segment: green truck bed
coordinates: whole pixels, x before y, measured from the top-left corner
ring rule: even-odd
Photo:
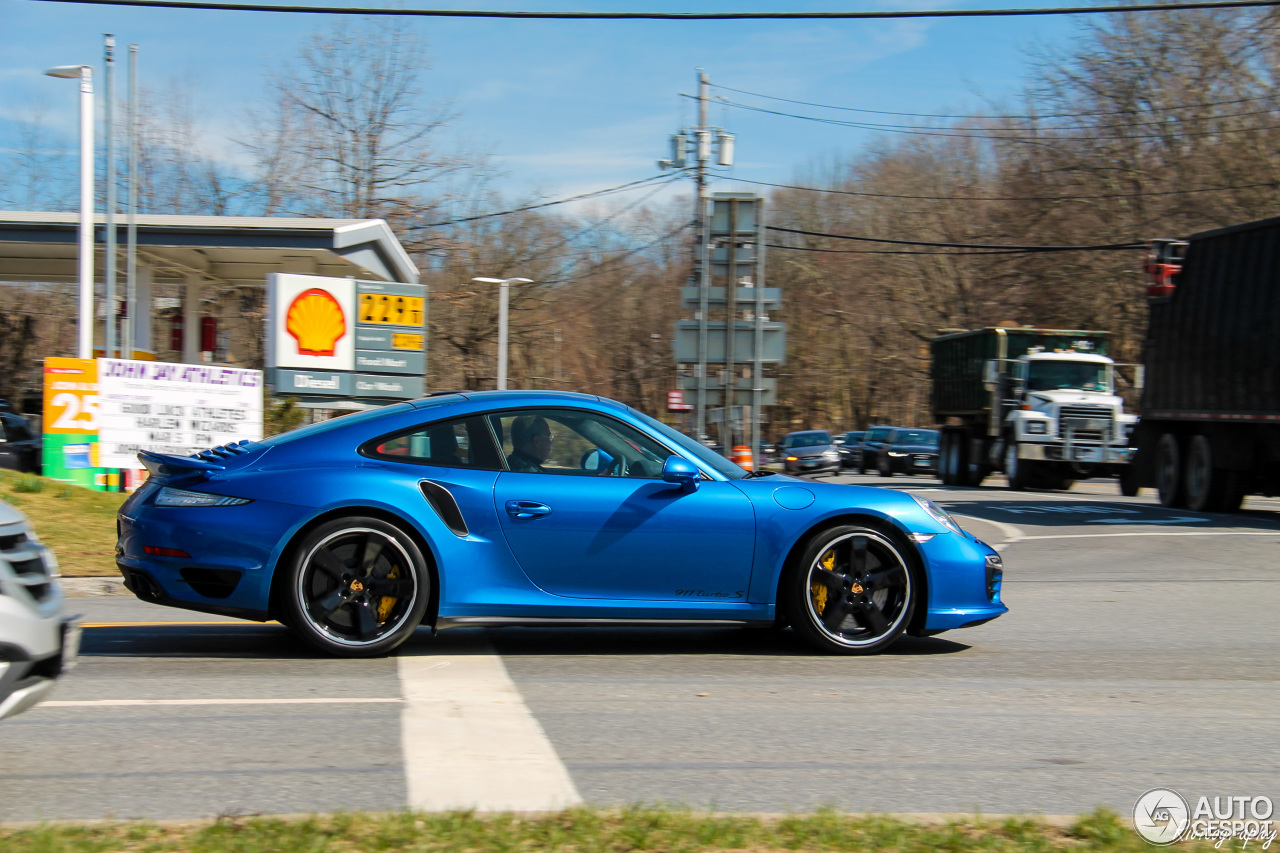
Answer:
[[[1042,329],[1028,327],[1010,328],[987,328],[943,334],[931,340],[931,403],[935,419],[940,423],[951,417],[970,418],[987,414],[991,404],[991,394],[984,384],[985,364],[992,359],[1017,359],[1036,346],[1048,351],[1068,348],[1085,340],[1097,354],[1106,355],[1108,333],[1103,331]]]

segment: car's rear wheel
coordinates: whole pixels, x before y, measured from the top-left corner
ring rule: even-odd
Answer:
[[[312,646],[331,654],[350,657],[372,656],[386,653],[407,639],[421,622],[430,596],[430,578],[422,553],[414,541],[395,525],[370,517],[344,517],[323,524],[308,533],[294,550],[285,598],[285,617],[291,629]]]
[[[785,598],[789,624],[810,644],[827,653],[851,655],[880,653],[904,632],[915,605],[915,586],[908,563],[899,549],[885,534],[867,527],[844,525],[817,533],[791,568]]]

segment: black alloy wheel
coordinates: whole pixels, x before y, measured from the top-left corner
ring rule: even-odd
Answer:
[[[429,601],[430,579],[421,551],[410,537],[394,525],[377,518],[349,517],[333,520],[312,530],[295,550],[285,598],[287,624],[304,640],[322,651],[338,656],[361,657],[385,654],[408,638],[419,625]]]
[[[903,633],[914,609],[916,585],[910,569],[898,547],[886,535],[873,529],[850,524],[825,530],[813,538],[790,571],[785,599],[788,621],[806,641],[824,652],[849,655],[875,654],[884,650]]]

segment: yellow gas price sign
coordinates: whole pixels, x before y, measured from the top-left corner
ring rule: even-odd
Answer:
[[[423,297],[404,296],[391,294],[361,293],[359,299],[359,322],[365,324],[378,324],[422,327],[425,307]]]
[[[44,371],[44,399],[43,432],[47,434],[98,435],[98,388],[97,362],[92,359],[52,358],[45,358]]]

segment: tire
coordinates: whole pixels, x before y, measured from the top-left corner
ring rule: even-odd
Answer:
[[[857,467],[858,473],[865,475],[867,471],[866,460],[865,453],[859,453],[859,461]]]
[[[294,549],[283,597],[286,624],[304,641],[327,654],[346,657],[368,657],[387,653],[410,637],[423,618],[430,596],[430,576],[420,549],[404,531],[381,519],[353,516],[332,520],[307,533]]]
[[[878,463],[878,473],[883,477],[892,477],[894,472],[891,459],[885,454],[881,454]]]
[[[1005,473],[1008,480],[1008,488],[1017,491],[1025,491],[1030,483],[1033,472],[1028,464],[1018,458],[1018,445],[1016,441],[1009,441],[1006,446],[1005,453]]]
[[[953,435],[950,430],[945,430],[940,434],[938,464],[938,476],[943,485],[953,486],[957,484],[957,467],[953,448],[955,444]]]
[[[830,654],[857,655],[875,654],[884,651],[903,633],[915,608],[917,583],[899,546],[878,530],[854,525],[843,525],[818,532],[790,568],[784,591],[788,621],[801,637],[816,648]]]
[[[1138,471],[1135,460],[1131,460],[1129,463],[1123,466],[1118,476],[1119,487],[1122,495],[1128,497],[1134,497],[1140,492],[1140,484],[1138,475]]]
[[[1239,485],[1241,478],[1238,472],[1215,466],[1211,443],[1206,435],[1196,435],[1189,442],[1183,472],[1183,481],[1185,500],[1188,509],[1199,512],[1236,512],[1243,498],[1243,490]]]
[[[1177,437],[1171,433],[1163,433],[1157,445],[1156,472],[1156,484],[1161,504],[1168,508],[1186,508],[1185,494],[1183,486],[1182,455]]]

